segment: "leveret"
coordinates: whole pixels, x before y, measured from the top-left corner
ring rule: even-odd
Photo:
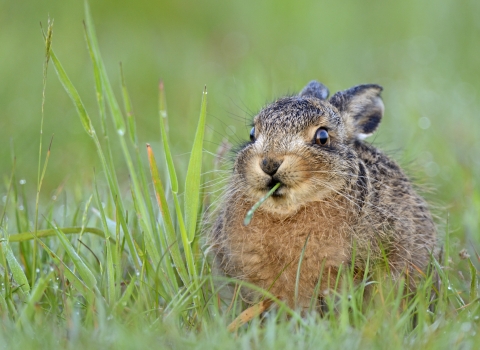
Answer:
[[[313,80],[298,95],[281,98],[264,108],[254,118],[249,140],[237,151],[232,173],[209,236],[209,242],[215,258],[214,264],[228,276],[254,284],[279,297],[292,307],[309,308],[316,288],[321,292],[315,305],[320,306],[323,293],[336,285],[337,274],[340,269],[353,267],[361,280],[368,262],[371,267],[385,265],[387,260],[392,279],[407,275],[410,289],[414,289],[419,275],[427,269],[431,256],[437,256],[437,233],[427,203],[415,192],[409,179],[396,163],[372,145],[363,140],[376,130],[384,114],[384,105],[380,96],[383,87],[373,84],[361,85],[336,93],[328,100],[328,88]],[[257,211],[251,223],[246,227],[243,221],[248,210],[277,183],[282,184]],[[258,298],[257,294],[245,288],[241,290],[243,299],[253,303]],[[297,297],[295,293],[298,265],[304,249],[300,270]]]

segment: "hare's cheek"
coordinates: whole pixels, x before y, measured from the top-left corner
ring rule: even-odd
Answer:
[[[310,168],[308,163],[304,157],[295,154],[293,155],[287,155],[284,159],[277,176],[279,180],[289,187],[293,189],[301,185],[305,182],[311,177]]]

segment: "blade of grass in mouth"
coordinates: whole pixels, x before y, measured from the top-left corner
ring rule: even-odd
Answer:
[[[247,226],[251,221],[253,217],[254,212],[279,188],[281,184],[282,183],[277,183],[272,189],[255,204],[247,213],[244,220],[244,225]]]

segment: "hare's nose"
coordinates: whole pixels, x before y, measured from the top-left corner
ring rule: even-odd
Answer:
[[[265,158],[260,161],[260,166],[263,171],[267,174],[271,176],[275,174],[282,163],[282,161],[273,159],[271,158]]]

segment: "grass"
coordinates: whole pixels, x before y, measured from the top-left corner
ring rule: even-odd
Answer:
[[[30,201],[16,179],[15,164],[9,178],[5,180],[6,196],[0,223],[0,318],[0,346],[7,348],[137,348],[141,347],[198,348],[387,348],[474,348],[480,341],[477,329],[479,321],[478,256],[457,258],[458,248],[447,223],[442,262],[433,262],[432,269],[440,276],[441,284],[431,309],[431,290],[436,287],[430,273],[414,294],[405,296],[402,283],[373,282],[366,279],[357,287],[353,282],[353,271],[345,270],[345,287],[326,298],[330,309],[321,316],[315,313],[302,315],[276,300],[277,309],[261,319],[255,318],[232,333],[227,327],[247,307],[239,300],[225,297],[223,291],[228,280],[214,277],[202,247],[201,220],[207,202],[211,201],[202,182],[213,166],[206,162],[202,151],[205,138],[207,90],[203,91],[197,128],[186,169],[176,169],[172,154],[164,85],[159,83],[159,123],[162,141],[161,147],[139,145],[136,124],[125,79],[121,73],[122,102],[118,102],[101,56],[90,12],[86,4],[85,37],[93,68],[99,123],[92,118],[52,47],[52,22],[46,27],[45,40],[44,88],[49,65],[53,67],[74,105],[82,126],[96,149],[101,168],[95,170],[95,180],[88,194],[80,201],[63,193],[63,204],[53,202],[43,208],[39,199],[50,155],[43,156],[40,142],[37,187],[33,213],[27,209]],[[480,207],[479,196],[472,196],[469,208],[465,215],[473,232],[478,232],[476,215]],[[373,290],[372,302],[363,303],[363,295],[368,283]],[[119,170],[114,158],[118,144],[125,166]],[[121,183],[119,179],[122,171],[128,172],[128,184]],[[262,291],[268,299],[276,299],[266,291]]]

